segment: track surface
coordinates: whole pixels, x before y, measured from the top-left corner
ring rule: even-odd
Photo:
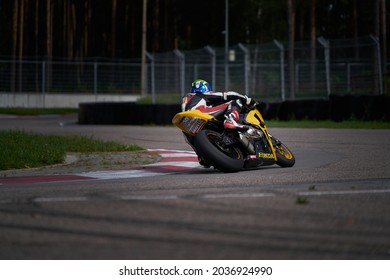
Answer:
[[[142,176],[122,178],[95,178],[84,180],[41,182],[23,181],[11,184],[4,182],[0,187],[0,258],[5,259],[390,259],[390,153],[387,146],[390,138],[390,130],[284,129],[270,128],[270,132],[286,144],[296,155],[296,165],[292,168],[281,168],[276,166],[231,174],[224,174],[212,169],[206,169],[193,165],[193,159],[182,160],[192,165],[187,168],[169,168],[157,176]],[[179,130],[172,127],[108,126],[79,126],[75,116],[59,116],[10,118],[0,117],[0,129],[19,129],[44,133],[93,135],[102,139],[138,144],[149,149],[163,149],[191,154],[191,149],[185,142]]]

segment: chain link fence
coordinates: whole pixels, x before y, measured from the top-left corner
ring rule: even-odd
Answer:
[[[140,74],[140,62],[124,62],[84,61],[58,61],[41,59],[43,60],[0,60],[0,92],[22,93],[40,93],[44,94],[49,93],[88,93],[95,94],[104,93],[127,94],[140,94],[140,88],[139,84]]]
[[[176,50],[165,53],[147,53],[145,76],[146,80],[145,97],[155,103],[177,103],[180,97],[188,91],[193,80],[199,78],[209,81],[215,90],[223,91],[227,89],[236,91],[266,100],[273,101],[315,98],[326,98],[331,94],[354,94],[377,95],[384,94],[380,46],[375,37],[370,36],[353,40],[330,40],[320,37],[315,44],[315,48],[311,48],[310,42],[295,42],[293,72],[288,64],[288,43],[275,40],[267,44],[251,45],[238,44],[229,48],[228,58],[225,57],[225,49],[207,46],[200,49],[186,51]],[[0,64],[0,93],[14,94],[21,93],[47,94],[64,93],[75,94],[82,93],[92,94],[141,95],[141,60],[125,61],[115,61],[99,59],[73,60],[19,60],[1,59]],[[228,70],[228,81],[224,72]],[[291,96],[293,86],[295,94]]]

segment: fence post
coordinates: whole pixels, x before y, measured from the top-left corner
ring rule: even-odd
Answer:
[[[176,48],[173,52],[179,60],[180,82],[180,98],[185,91],[185,58],[184,54],[177,49]]]
[[[299,79],[300,65],[301,64],[297,63],[295,65],[295,83],[296,93],[299,92],[299,85],[300,87]]]
[[[350,93],[351,93],[352,88],[351,85],[351,62],[348,61],[346,64],[347,68],[347,92]]]
[[[205,46],[206,51],[208,51],[211,56],[212,72],[212,88],[215,88],[216,84],[216,55],[215,50],[214,50],[209,46]]]
[[[147,58],[151,61],[151,86],[152,100],[152,104],[154,104],[156,103],[155,88],[155,63],[154,56],[148,52],[146,50],[145,54]],[[145,80],[147,80],[147,77],[145,77]],[[147,83],[144,84],[147,85]]]
[[[326,73],[326,80],[327,94],[329,97],[331,93],[330,76],[330,55],[329,44],[329,40],[327,40],[323,37],[320,37],[316,40],[318,40],[320,44],[324,47],[324,54]]]
[[[284,58],[284,48],[283,44],[276,40],[273,40],[274,44],[280,49],[280,69],[281,83],[280,88],[281,86],[281,100],[284,101],[285,99],[285,70],[284,63],[285,65]]]
[[[97,63],[95,60],[94,65],[94,80],[93,82],[94,94],[97,95]]]
[[[225,55],[224,59],[225,65],[225,91],[228,91],[229,87],[229,58],[228,60],[229,52],[229,0],[225,0],[225,28],[224,32],[225,38]]]
[[[46,68],[46,63],[44,60],[42,63],[42,87],[41,85],[42,89],[42,93],[44,96],[45,92],[45,86],[46,80],[45,82]]]
[[[377,38],[371,34],[370,33],[370,37],[374,42],[376,46],[377,59],[378,69],[379,86],[380,94],[383,95],[383,85],[382,68],[381,66],[382,62],[381,55],[380,46],[378,38]]]
[[[249,64],[249,52],[248,50],[243,44],[239,43],[238,46],[244,53],[244,81],[245,85],[244,86],[244,90],[245,94],[249,95]]]

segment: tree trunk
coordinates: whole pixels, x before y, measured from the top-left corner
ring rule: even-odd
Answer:
[[[34,28],[34,36],[35,44],[34,49],[35,47],[34,53],[35,51],[35,56],[38,57],[39,53],[39,43],[38,45],[39,39],[39,2],[41,1],[35,1],[35,5]],[[37,63],[35,69],[35,84],[36,92],[39,92],[39,87],[40,83],[39,76],[40,68],[40,64]]]
[[[147,39],[147,0],[143,0],[142,19],[142,36],[141,57],[141,95],[144,96],[146,95],[146,59]]]
[[[157,52],[159,49],[159,39],[160,33],[161,33],[159,29],[160,25],[159,23],[160,15],[160,5],[159,0],[155,0],[155,4],[153,6],[153,10],[152,25],[153,27],[152,32],[153,36],[151,50],[153,52]]]
[[[89,54],[88,50],[89,48],[89,29],[91,18],[92,13],[91,8],[91,0],[86,0],[85,5],[85,11],[84,30],[84,36],[83,34],[84,39],[83,41],[84,47],[83,45],[84,51],[83,49],[84,56],[88,56]]]
[[[74,41],[76,25],[76,16],[75,5],[73,2],[69,2],[68,8],[69,8],[68,14],[69,12],[68,29],[68,58],[71,59],[74,57]]]
[[[117,4],[117,0],[112,0],[112,14],[111,31],[111,55],[114,59],[115,56],[116,44],[116,16]]]
[[[64,57],[68,56],[67,55],[67,34],[68,28],[67,30],[68,18],[68,0],[63,0],[63,11],[62,32],[62,52]]]
[[[316,78],[316,0],[311,0],[310,3],[310,77],[311,91],[313,94],[315,90]]]
[[[355,59],[358,60],[360,55],[359,53],[358,34],[358,24],[357,5],[357,0],[353,0],[352,3],[352,30],[353,38],[355,46],[354,48],[355,50]]]
[[[374,27],[374,36],[380,40],[381,26],[380,27],[381,21],[381,10],[380,12],[381,6],[381,0],[375,0],[374,5],[374,20],[375,22]],[[380,86],[379,71],[378,67],[380,66],[378,63],[378,55],[380,55],[376,52],[376,48],[374,48],[375,50],[374,49],[373,74],[374,78],[373,80],[374,84],[373,86],[374,90],[374,94],[377,94],[380,90]]]
[[[52,56],[52,14],[53,8],[52,10],[51,0],[47,0],[46,3],[46,29],[47,33],[46,38],[46,51],[47,57],[46,78],[46,88],[50,90],[52,81],[52,62],[51,64]]]
[[[19,0],[14,0],[13,13],[12,22],[13,20],[12,27],[12,55],[11,76],[11,92],[15,92],[15,75],[16,67],[15,63],[16,59],[18,31],[18,22]]]
[[[382,28],[381,33],[381,37],[382,61],[382,65],[384,81],[384,94],[387,94],[387,85],[388,87],[387,78],[387,42],[386,15],[386,2],[385,0],[381,0],[381,26]]]
[[[288,0],[288,36],[289,40],[288,55],[288,62],[289,76],[290,94],[290,98],[295,100],[295,62],[294,54],[295,36],[295,13],[294,0]]]
[[[18,55],[19,63],[19,67],[18,82],[19,92],[22,92],[23,88],[22,89],[22,84],[23,60],[23,47],[24,27],[24,4],[25,0],[21,0],[20,4],[20,14],[19,33],[19,45],[18,49],[19,49]]]

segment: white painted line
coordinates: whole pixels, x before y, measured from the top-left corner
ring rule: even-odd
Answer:
[[[197,160],[197,156],[195,152],[188,151],[157,149],[148,149],[148,151],[155,152],[159,152],[163,158],[169,158],[174,160],[177,158],[184,158],[193,157],[194,161],[191,160],[187,161],[166,161],[158,162],[151,164],[145,165],[145,167],[162,167],[161,172],[150,171],[146,169],[124,170],[93,171],[80,173],[75,175],[87,177],[94,179],[121,179],[143,177],[163,175],[171,173],[169,169],[163,169],[164,166],[169,167],[195,168],[200,166]],[[173,169],[172,172],[176,172]]]
[[[267,193],[232,193],[228,194],[212,194],[200,195],[199,198],[210,199],[238,198],[263,198],[276,196],[279,194]],[[298,195],[314,196],[331,195],[346,195],[355,194],[386,193],[390,193],[390,190],[385,189],[383,190],[369,190],[343,191],[303,192],[299,192]],[[129,196],[119,196],[115,198],[122,200],[141,200],[145,201],[162,200],[173,200],[180,199],[180,196],[174,195],[133,195]],[[74,202],[87,201],[90,199],[87,197],[41,197],[31,200],[34,202],[44,203],[59,202]],[[15,203],[15,200],[9,199],[5,199],[0,201],[0,205],[1,204]]]
[[[36,198],[32,201],[37,202],[65,202],[80,201],[84,201],[89,200],[85,197],[42,197],[40,198]]]
[[[224,198],[251,198],[266,197],[270,197],[275,196],[275,194],[269,193],[235,193],[237,194],[231,193],[233,194],[211,194],[202,196],[202,197],[207,199]]]
[[[171,166],[188,167],[198,167],[200,166],[198,162],[199,161],[194,162],[190,162],[184,161],[180,162],[181,161],[177,162],[159,162],[147,165],[148,166]]]
[[[386,193],[390,193],[390,189],[382,189],[378,190],[360,190],[340,191],[319,191],[303,192],[299,192],[298,195],[309,196],[313,196],[332,195],[342,195],[361,194],[375,194]]]
[[[174,195],[166,195],[164,196],[122,196],[118,197],[119,199],[124,200],[174,200],[179,198],[178,196]]]
[[[197,159],[197,155],[196,154],[188,153],[173,153],[169,154],[161,154],[160,153],[161,157],[165,158],[180,157],[192,157],[196,159]]]
[[[194,151],[184,150],[176,150],[160,149],[147,149],[147,151],[154,152],[159,152],[176,153],[184,153],[195,154],[195,152]]]
[[[77,174],[77,175],[94,178],[95,179],[120,179],[133,178],[151,176],[163,175],[163,173],[156,172],[152,172],[141,170],[118,170],[116,171],[104,171],[88,172]]]

